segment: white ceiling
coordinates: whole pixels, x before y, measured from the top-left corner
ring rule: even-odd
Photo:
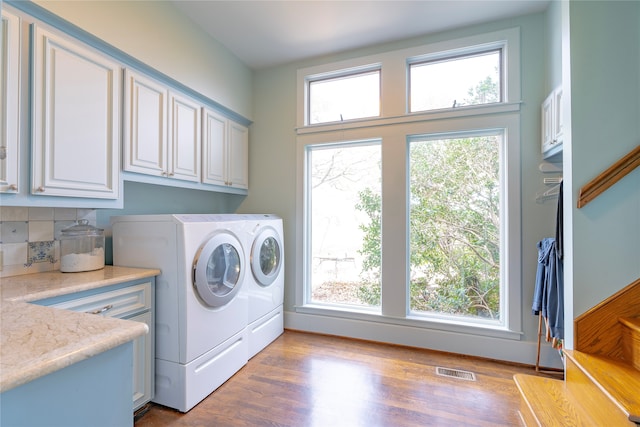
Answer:
[[[551,0],[445,0],[377,1],[368,0],[318,1],[310,0],[280,1],[266,0],[258,1],[172,0],[175,6],[231,51],[247,65],[255,70],[307,58],[369,46],[515,16],[543,11]]]

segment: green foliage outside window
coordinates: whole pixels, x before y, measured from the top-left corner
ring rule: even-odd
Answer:
[[[410,144],[410,231],[410,307],[413,312],[430,312],[495,319],[500,319],[500,231],[499,136],[474,136],[467,138],[432,140],[413,139]],[[369,222],[360,226],[364,233],[364,242],[360,253],[364,257],[363,270],[379,275],[381,263],[381,197],[367,190],[360,192],[360,202],[356,207],[367,214]],[[357,297],[371,305],[380,305],[380,278],[373,276],[378,279],[361,285]],[[469,93],[475,96],[489,96],[496,91],[496,85],[485,80]]]

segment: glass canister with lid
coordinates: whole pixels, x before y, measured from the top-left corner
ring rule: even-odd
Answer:
[[[104,250],[105,241],[103,229],[94,227],[88,223],[88,220],[79,220],[77,223],[61,231],[60,242],[60,272],[77,272],[97,270],[104,268],[105,257]]]

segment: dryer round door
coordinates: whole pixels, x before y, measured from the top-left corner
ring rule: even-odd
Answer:
[[[220,307],[230,302],[241,288],[244,276],[244,254],[240,242],[232,235],[228,233],[220,233],[213,236],[201,249],[194,262],[194,273],[195,289],[202,300],[210,307]]]
[[[268,286],[274,282],[278,275],[282,266],[283,255],[281,238],[273,227],[266,227],[258,234],[253,243],[251,250],[251,266],[252,272],[257,282],[263,286]]]

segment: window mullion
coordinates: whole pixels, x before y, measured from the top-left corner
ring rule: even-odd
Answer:
[[[382,267],[381,275],[382,279],[381,297],[382,305],[382,314],[386,316],[400,318],[406,317],[408,310],[408,273],[407,268],[398,268],[398,266],[407,266],[408,249],[407,244],[407,170],[407,146],[405,137],[401,134],[392,134],[383,138],[382,147]]]

